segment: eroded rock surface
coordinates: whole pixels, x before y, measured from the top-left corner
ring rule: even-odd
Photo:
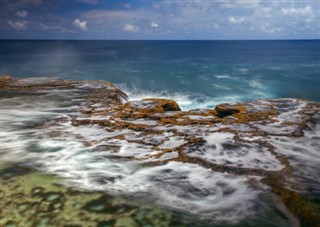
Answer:
[[[135,195],[147,193],[151,200],[155,200],[163,206],[216,220],[236,222],[254,213],[254,201],[262,190],[278,195],[292,214],[299,219],[302,226],[317,226],[320,215],[318,200],[320,196],[320,156],[319,147],[320,103],[290,98],[261,100],[243,103],[217,105],[214,109],[181,111],[176,101],[161,99],[146,99],[139,101],[128,101],[127,95],[109,82],[85,81],[64,81],[57,78],[25,79],[14,79],[7,76],[0,78],[0,86],[3,94],[11,95],[1,101],[5,104],[3,111],[5,132],[3,160],[11,161],[24,153],[22,160],[32,160],[38,168],[67,178],[70,185],[89,190],[98,190]],[[51,106],[45,106],[37,111],[49,113],[45,121],[41,121],[37,126],[45,134],[34,141],[34,146],[30,148],[30,141],[20,141],[21,150],[10,147],[10,114],[15,113],[17,118],[23,114],[15,109],[17,105],[31,115],[30,109],[9,98],[24,96],[34,106],[38,101],[30,98],[40,96],[44,101],[47,96],[57,97],[58,93],[61,97]],[[68,97],[73,100],[62,105],[59,100],[64,100]],[[39,152],[49,146],[52,152]],[[25,146],[29,147],[29,152],[25,152]]]

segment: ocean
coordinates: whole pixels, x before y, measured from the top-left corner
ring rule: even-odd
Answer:
[[[45,226],[116,226],[231,227],[280,226],[284,227],[317,225],[319,219],[320,177],[320,123],[319,106],[320,96],[320,40],[280,41],[10,41],[2,40],[0,50],[1,75],[9,75],[21,80],[5,83],[6,77],[2,77],[0,107],[1,118],[0,183],[1,200],[0,205],[1,214],[0,225]],[[155,108],[156,101],[135,101],[152,97],[173,98],[182,109],[194,111],[138,112],[135,108]],[[252,101],[242,108],[234,107],[248,112],[225,117],[202,108],[213,108],[219,103]],[[108,80],[128,94],[130,103],[123,105],[123,99],[116,99],[117,89],[108,83],[82,80]],[[73,81],[68,83],[55,77]],[[264,100],[268,98],[283,98],[275,100]]]
[[[320,101],[320,40],[254,41],[17,41],[1,40],[0,56],[1,74],[19,77],[57,76],[63,79],[82,80],[106,80],[110,81],[126,92],[131,100],[152,97],[161,97],[175,99],[183,110],[203,108],[211,108],[220,103],[248,101],[269,98],[281,98],[286,97]]]

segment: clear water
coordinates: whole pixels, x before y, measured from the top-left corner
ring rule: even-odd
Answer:
[[[163,97],[175,99],[183,109],[202,108],[210,108],[219,103],[245,101],[267,98],[289,97],[320,101],[320,40],[296,41],[6,41],[2,40],[0,50],[1,73],[18,77],[43,76],[58,76],[65,79],[81,80],[85,79],[96,80],[101,79],[111,81],[128,93],[131,99],[137,99],[149,97]]]

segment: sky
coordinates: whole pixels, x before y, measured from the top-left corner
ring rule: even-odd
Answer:
[[[1,39],[47,39],[120,40],[124,39],[135,40],[211,40],[272,39],[320,39],[320,0],[206,0],[70,0],[1,0]]]

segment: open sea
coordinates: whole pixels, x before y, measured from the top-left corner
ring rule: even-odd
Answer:
[[[245,101],[269,98],[289,97],[320,101],[320,40],[274,41],[11,41],[1,40],[0,55],[1,73],[17,77],[57,76],[64,79],[81,80],[107,80],[112,82],[127,93],[131,100],[152,97],[164,97],[176,100],[182,109],[211,108],[220,103]]]

